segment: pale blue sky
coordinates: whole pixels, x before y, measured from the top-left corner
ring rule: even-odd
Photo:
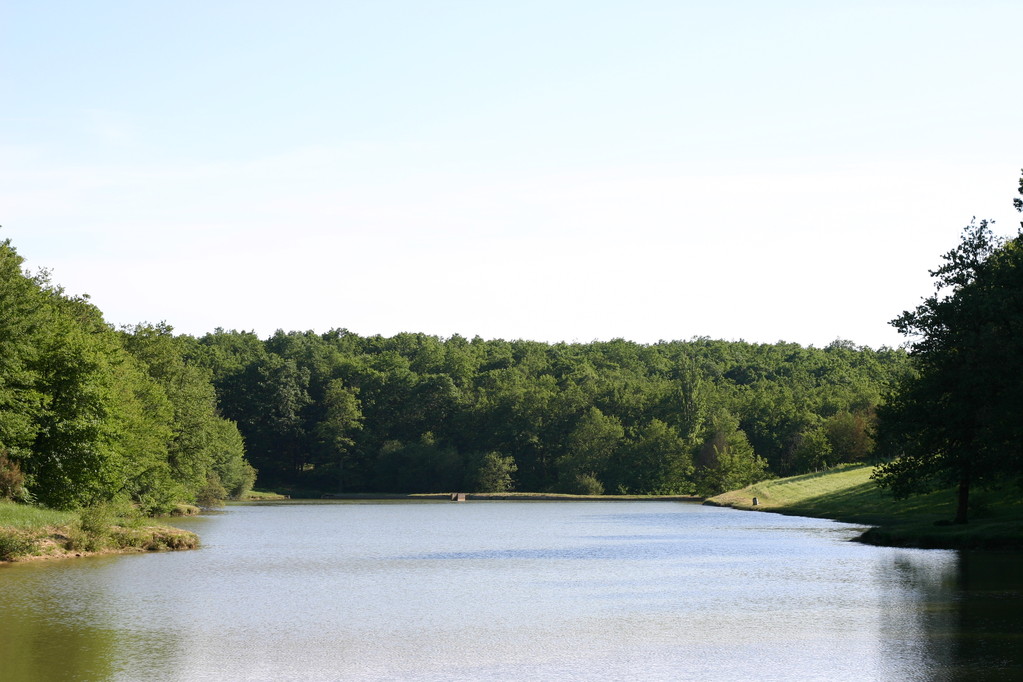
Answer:
[[[0,236],[10,238],[32,267],[46,266],[70,293],[89,293],[113,324],[166,320],[181,332],[200,334],[217,326],[251,330],[347,328],[361,334],[421,331],[433,334],[577,341],[622,337],[643,342],[699,336],[823,345],[838,337],[873,346],[902,342],[886,322],[930,292],[928,273],[973,215],[998,219],[1003,234],[1019,223],[1010,205],[1023,161],[1023,98],[1018,71],[1023,2],[1009,2],[599,2],[408,2],[26,2],[0,1]]]

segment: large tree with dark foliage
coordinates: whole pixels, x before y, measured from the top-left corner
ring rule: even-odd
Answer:
[[[879,467],[874,477],[898,496],[955,486],[958,491],[955,523],[967,523],[971,488],[978,486],[991,486],[1022,478],[1021,444],[1023,440],[1023,227],[1015,238],[1006,241],[993,234],[989,221],[974,222],[965,228],[960,245],[943,256],[944,263],[932,272],[937,290],[912,311],[907,311],[892,322],[901,332],[915,338],[910,350],[915,372],[904,381],[890,401],[880,411],[880,437],[886,449],[899,457]]]

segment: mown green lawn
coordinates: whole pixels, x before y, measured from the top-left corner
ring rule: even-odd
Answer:
[[[972,491],[970,523],[963,525],[947,524],[955,515],[955,490],[947,490],[897,501],[886,491],[878,488],[870,478],[872,466],[847,466],[824,472],[763,482],[711,498],[707,503],[725,506],[831,519],[874,526],[862,539],[873,543],[925,547],[986,548],[1023,548],[1023,490],[1010,485],[998,491]],[[759,505],[753,508],[752,498],[757,496]]]

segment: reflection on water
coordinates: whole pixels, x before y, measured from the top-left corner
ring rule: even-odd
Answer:
[[[88,603],[102,597],[83,585],[76,599],[68,601],[65,597],[66,590],[75,588],[82,567],[62,562],[68,570],[64,575],[50,571],[22,570],[31,567],[19,565],[0,571],[0,592],[3,608],[0,618],[0,680],[99,680],[112,678],[116,635],[108,623],[90,617]]]
[[[907,606],[916,606],[913,623],[922,645],[922,656],[937,673],[931,679],[995,679],[1014,680],[1023,679],[1023,616],[1019,613],[1022,605],[1023,575],[1019,553],[978,553],[964,552],[958,554],[955,564],[940,572],[930,566],[903,560],[897,562],[891,571],[902,579],[904,588],[900,593],[901,598],[915,600]]]
[[[991,555],[868,547],[850,542],[857,528],[826,521],[741,512],[681,503],[492,503],[454,504],[347,504],[234,506],[224,514],[181,522],[202,534],[205,548],[191,552],[16,565],[0,568],[4,610],[0,623],[0,680],[328,680],[575,679],[938,680],[1023,678],[1019,611],[1023,589],[1018,555]]]

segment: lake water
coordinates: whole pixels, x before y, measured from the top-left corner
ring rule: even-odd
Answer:
[[[0,680],[628,680],[1023,680],[1023,575],[1018,554],[979,554],[870,547],[851,542],[857,527],[827,521],[666,502],[470,502],[466,503],[339,503],[236,505],[222,513],[177,523],[201,534],[204,546],[198,551],[15,564],[0,568]]]

